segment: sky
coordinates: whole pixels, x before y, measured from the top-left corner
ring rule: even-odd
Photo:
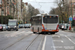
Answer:
[[[56,3],[53,3],[58,0],[23,0],[23,2],[28,2],[28,4],[30,4],[34,7],[38,9],[40,9],[38,10],[42,13],[49,13],[49,12],[52,8],[56,8],[57,7]]]

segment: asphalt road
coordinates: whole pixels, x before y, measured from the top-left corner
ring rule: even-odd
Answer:
[[[20,31],[0,31],[0,50],[75,50],[75,33],[68,32],[62,31],[61,30],[57,33],[53,35],[49,34],[33,34],[30,29],[26,28],[28,29],[23,28],[21,29],[18,30]]]

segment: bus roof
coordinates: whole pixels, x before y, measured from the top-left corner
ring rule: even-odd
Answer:
[[[38,14],[31,17],[43,16],[47,15],[50,16],[59,16],[55,14]]]

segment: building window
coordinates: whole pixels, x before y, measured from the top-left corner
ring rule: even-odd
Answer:
[[[74,8],[75,10],[75,6],[74,4]]]
[[[15,2],[15,0],[12,1]]]
[[[74,4],[75,6],[75,1]]]
[[[9,0],[7,0],[7,4],[9,4]]]
[[[2,15],[4,15],[4,9],[2,9]]]

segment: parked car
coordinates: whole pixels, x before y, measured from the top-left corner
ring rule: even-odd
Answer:
[[[24,28],[24,24],[19,24],[19,28]]]
[[[8,30],[8,26],[6,24],[6,30]]]
[[[31,24],[25,24],[24,27],[26,28],[30,28],[31,26]]]
[[[67,30],[69,26],[69,24],[62,24],[61,27],[62,30]]]
[[[62,25],[63,24],[59,24],[59,29],[61,29]]]
[[[3,28],[3,31],[6,31],[8,29],[6,27],[8,26],[6,24],[2,24]]]
[[[0,23],[0,31],[3,31],[3,27]]]
[[[14,30],[18,31],[18,20],[16,19],[9,19],[8,24],[8,29],[7,30],[9,31]]]

